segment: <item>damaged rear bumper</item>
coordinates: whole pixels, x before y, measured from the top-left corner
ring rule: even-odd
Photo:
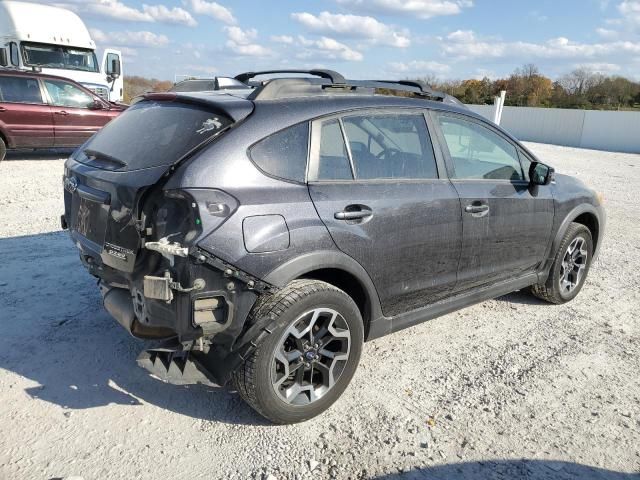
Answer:
[[[173,266],[169,267],[166,261],[159,261],[157,268],[126,277],[93,259],[81,255],[84,263],[92,274],[99,278],[105,309],[132,335],[142,338],[164,338],[177,337],[179,341],[186,342],[203,338],[208,341],[213,341],[215,337],[221,337],[215,343],[223,343],[232,346],[242,330],[250,310],[259,294],[270,291],[272,287],[220,260],[207,252],[197,250],[185,258],[176,258]]]

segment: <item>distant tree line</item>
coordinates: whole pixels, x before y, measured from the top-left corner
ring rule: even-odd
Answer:
[[[539,69],[534,64],[528,64],[515,70],[509,77],[493,80],[485,77],[481,80],[473,79],[440,81],[433,77],[420,78],[437,89],[446,92],[469,104],[492,104],[494,98],[502,90],[508,91],[504,105],[584,109],[625,110],[640,108],[640,82],[636,82],[620,76],[609,76],[594,72],[586,68],[579,68],[553,81],[540,73]]]
[[[585,109],[621,110],[640,109],[640,82],[636,82],[620,76],[609,76],[594,72],[586,68],[579,68],[553,81],[540,73],[538,67],[532,64],[528,64],[515,70],[509,77],[493,80],[485,77],[481,80],[474,79],[441,81],[434,77],[419,78],[437,89],[448,93],[469,104],[492,104],[494,98],[502,90],[508,91],[504,105]],[[124,80],[124,101],[129,104],[134,97],[149,91],[167,91],[174,83],[170,81],[144,78],[139,76],[127,76]]]
[[[164,80],[150,79],[138,76],[124,76],[124,103],[129,103],[137,96],[147,92],[167,91],[169,89],[173,86],[173,82]]]

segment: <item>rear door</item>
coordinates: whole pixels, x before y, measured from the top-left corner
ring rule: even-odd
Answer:
[[[308,176],[310,193],[316,208],[337,246],[360,263],[366,269],[377,288],[385,315],[394,316],[439,300],[448,294],[455,285],[462,233],[460,205],[456,191],[448,180],[440,178],[438,171],[445,166],[435,155],[424,115],[421,111],[391,110],[375,110],[318,120],[312,123],[311,155]]]
[[[0,75],[0,129],[7,135],[11,148],[53,147],[54,143],[54,133],[52,113],[50,107],[44,102],[40,84],[36,78],[25,76]]]
[[[463,240],[456,292],[459,292],[519,276],[534,271],[543,259],[550,236],[554,214],[553,198],[549,186],[530,186],[527,175],[521,164],[517,146],[499,131],[479,120],[467,116],[448,113],[436,113],[434,118],[445,154],[449,176],[460,197],[463,217]]]
[[[105,110],[92,108],[97,98],[74,84],[63,80],[44,79],[43,83],[47,92],[53,113],[56,147],[74,147],[83,143],[109,121],[111,117],[105,114]],[[102,104],[105,108],[107,104]]]

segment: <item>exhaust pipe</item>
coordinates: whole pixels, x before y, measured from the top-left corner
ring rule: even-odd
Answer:
[[[158,339],[169,338],[175,336],[175,332],[169,328],[143,325],[137,320],[130,291],[126,289],[113,287],[109,288],[103,287],[103,303],[104,307],[111,316],[134,337],[145,339]]]
[[[133,307],[133,303],[131,295],[129,291],[121,288],[112,288],[103,293],[103,304],[105,308],[118,322],[122,326],[131,334],[133,335],[133,326],[136,319]]]

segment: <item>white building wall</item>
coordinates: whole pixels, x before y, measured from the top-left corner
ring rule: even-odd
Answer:
[[[501,126],[521,140],[585,148],[635,153],[640,153],[640,112],[628,112],[560,109],[525,107],[504,107]],[[493,105],[468,105],[471,110],[491,120],[493,113]]]

